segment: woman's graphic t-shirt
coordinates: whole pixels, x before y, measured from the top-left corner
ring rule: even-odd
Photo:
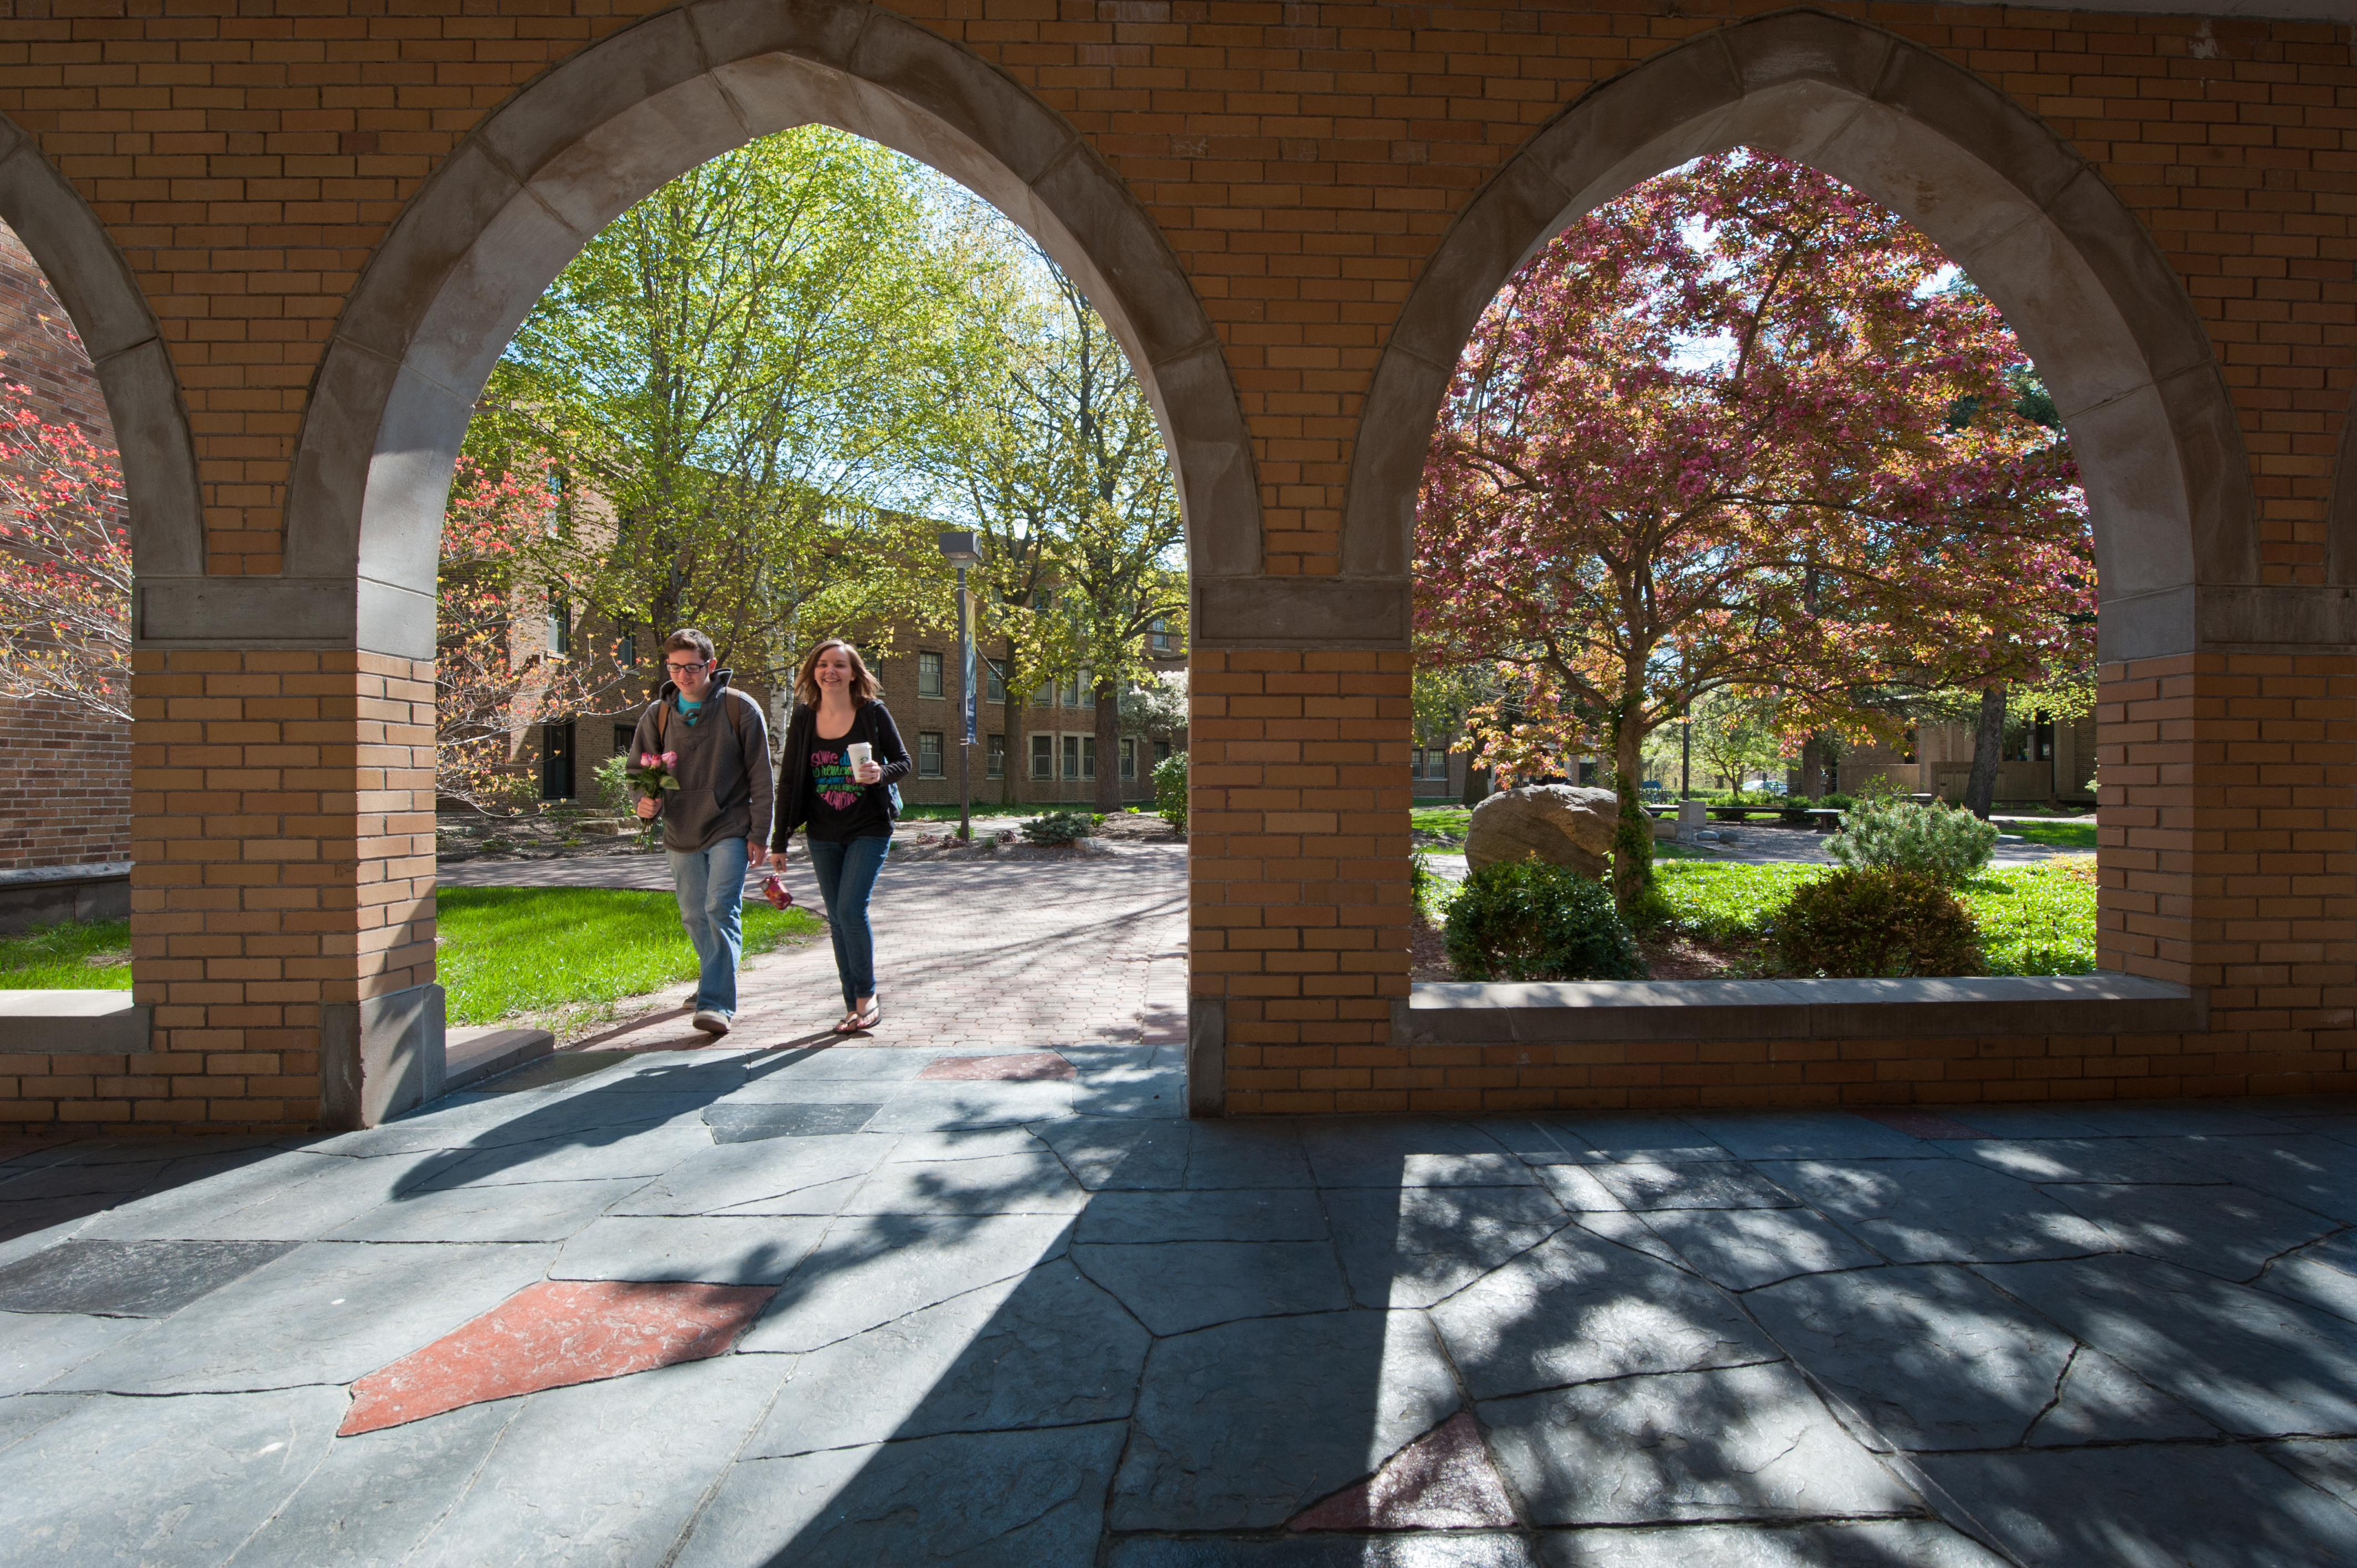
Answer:
[[[873,744],[871,727],[864,708],[845,735],[832,740],[817,736],[813,725],[807,768],[810,793],[807,831],[811,838],[836,843],[861,836],[890,834],[890,822],[881,786],[860,786],[855,779],[848,748],[856,742]]]

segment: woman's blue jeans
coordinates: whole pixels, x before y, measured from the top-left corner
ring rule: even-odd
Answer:
[[[733,834],[700,852],[668,851],[681,918],[699,961],[699,981],[694,1007],[732,1017],[737,1010],[737,976],[741,950],[741,909],[748,854],[747,840]]]
[[[876,993],[874,944],[868,912],[869,897],[888,850],[889,837],[876,834],[838,843],[808,840],[813,866],[828,916],[834,955],[847,1008]]]

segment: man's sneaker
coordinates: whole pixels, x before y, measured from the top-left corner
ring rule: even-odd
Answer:
[[[706,1009],[696,1012],[692,1020],[693,1027],[716,1036],[724,1036],[729,1032],[730,1023],[728,1016],[714,1010]]]

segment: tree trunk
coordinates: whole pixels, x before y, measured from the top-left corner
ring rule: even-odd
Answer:
[[[1473,767],[1469,752],[1466,771],[1466,780],[1460,803],[1469,808],[1478,805],[1490,793],[1491,780],[1491,770]]]
[[[1003,708],[1006,748],[1002,771],[1002,806],[1014,807],[1020,799],[1018,779],[1028,773],[1028,744],[1022,731],[1022,696],[1010,686],[1006,687]],[[1012,660],[1007,662],[1010,672]]]
[[[1802,788],[1806,798],[1813,802],[1821,801],[1825,794],[1825,746],[1823,732],[1812,732],[1805,739],[1801,751],[1800,767]]]
[[[1095,811],[1110,815],[1123,811],[1122,784],[1119,769],[1119,693],[1116,682],[1101,677],[1094,682],[1095,783]]]
[[[1984,688],[1975,732],[1973,756],[1964,805],[1979,818],[1987,819],[1993,805],[2007,711],[2007,688],[2001,682]]]
[[[1613,887],[1616,905],[1627,912],[1653,884],[1652,821],[1643,810],[1641,797],[1643,736],[1635,723],[1624,721],[1614,736],[1614,784],[1618,799],[1618,822],[1613,842]]]

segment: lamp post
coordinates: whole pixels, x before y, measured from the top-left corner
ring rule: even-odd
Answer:
[[[971,805],[970,768],[971,749],[975,744],[975,656],[967,586],[967,568],[981,562],[975,533],[970,531],[945,531],[940,534],[938,543],[942,557],[955,565],[961,680],[962,733],[959,770],[961,806],[960,842],[971,843]]]
[[[1691,711],[1681,714],[1682,752],[1681,800],[1691,799]]]

